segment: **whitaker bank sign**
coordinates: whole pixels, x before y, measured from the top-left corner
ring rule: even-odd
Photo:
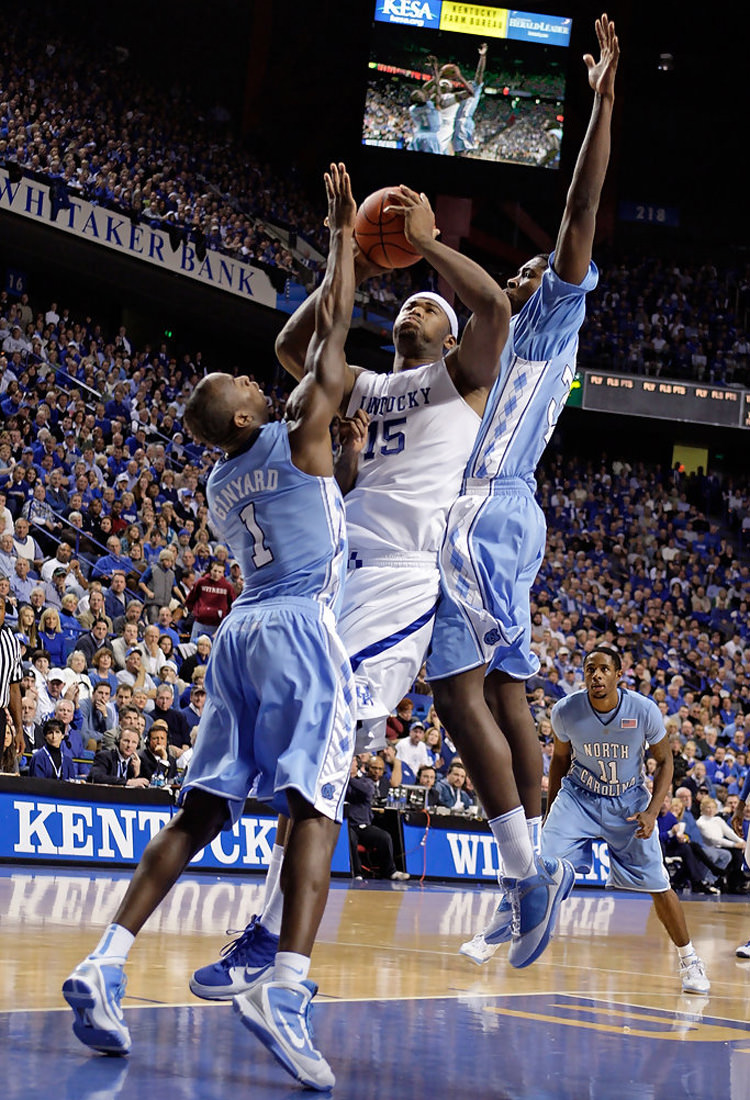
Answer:
[[[0,168],[0,209],[23,217],[51,229],[63,232],[106,249],[272,308],[276,308],[277,294],[266,272],[214,251],[207,251],[203,259],[199,259],[192,243],[182,240],[173,248],[168,232],[140,222],[132,223],[127,216],[92,204],[70,193],[64,205],[57,204],[54,210],[50,186],[25,176],[13,182],[5,169]]]

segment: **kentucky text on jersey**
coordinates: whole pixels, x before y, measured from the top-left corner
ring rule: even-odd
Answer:
[[[274,468],[268,469],[255,469],[241,475],[234,479],[217,493],[213,500],[212,505],[215,516],[220,520],[224,520],[229,510],[232,506],[245,501],[249,495],[260,492],[275,491],[278,487],[278,470]]]
[[[405,411],[429,404],[430,387],[423,387],[399,395],[377,396],[373,397],[367,394],[362,396],[359,407],[368,413],[372,417],[385,415],[395,411]]]

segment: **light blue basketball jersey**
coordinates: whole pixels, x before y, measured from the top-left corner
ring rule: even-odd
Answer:
[[[572,762],[566,779],[589,793],[606,797],[618,797],[632,788],[640,787],[645,791],[644,763],[646,746],[658,743],[667,735],[661,714],[655,703],[643,695],[620,688],[617,707],[605,715],[594,709],[585,690],[571,694],[556,703],[551,712],[551,721],[556,738],[571,744]]]
[[[598,270],[592,262],[582,283],[577,285],[565,282],[554,272],[554,252],[537,290],[510,323],[510,333],[502,353],[498,377],[490,393],[474,448],[467,465],[465,477],[469,480],[491,481],[498,477],[521,477],[535,487],[533,474],[567,399],[574,377],[579,331],[585,316],[585,295],[598,284]]]
[[[475,126],[474,115],[481,96],[484,84],[475,85],[472,81],[473,94],[460,102],[454,123],[454,134],[453,143],[455,152],[459,152],[474,149]]]
[[[263,426],[254,441],[247,449],[217,463],[207,482],[207,499],[211,518],[220,541],[227,543],[241,567],[244,587],[233,607],[238,608],[264,600],[285,597],[314,598],[338,613],[347,558],[347,544],[343,500],[335,479],[310,476],[292,464],[287,422],[274,422]]]
[[[437,135],[440,122],[439,112],[432,99],[423,105],[415,103],[408,108],[414,131],[409,146],[410,150],[432,153],[439,153],[440,149]]]

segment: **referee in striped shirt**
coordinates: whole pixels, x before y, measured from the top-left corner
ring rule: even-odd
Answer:
[[[14,632],[5,623],[6,604],[4,599],[0,599],[0,744],[2,744],[9,717],[15,729],[16,752],[20,759],[25,750],[21,711],[21,701],[22,659],[20,644]]]

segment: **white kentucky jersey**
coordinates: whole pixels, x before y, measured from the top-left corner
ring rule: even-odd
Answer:
[[[251,445],[216,464],[207,482],[207,498],[210,516],[219,540],[228,544],[232,556],[240,562],[244,589],[232,606],[239,607],[262,600],[286,597],[314,598],[337,613],[341,599],[347,547],[343,499],[335,479],[308,475],[292,463],[287,422],[273,422],[262,427]]]
[[[501,356],[499,374],[487,401],[480,431],[466,469],[467,481],[491,481],[497,477],[522,477],[534,488],[533,474],[567,399],[574,379],[579,331],[585,316],[585,295],[598,284],[598,272],[593,262],[581,284],[569,284],[559,278],[553,268],[554,252],[538,289],[511,320],[509,336]]]
[[[635,692],[620,688],[618,692],[618,704],[612,711],[603,713],[593,708],[586,690],[573,693],[557,702],[551,710],[551,723],[556,737],[572,746],[572,762],[567,777],[574,784],[593,794],[609,797],[618,797],[631,788],[645,785],[644,763],[646,747],[660,742],[667,734],[661,713],[653,700]]]
[[[360,454],[357,481],[345,500],[348,536],[351,553],[394,555],[421,552],[437,554],[443,538],[448,511],[458,493],[466,462],[472,450],[481,419],[460,396],[442,359],[414,369],[383,375],[363,370],[356,379],[346,414],[351,417],[359,407],[370,415],[367,440]]]

